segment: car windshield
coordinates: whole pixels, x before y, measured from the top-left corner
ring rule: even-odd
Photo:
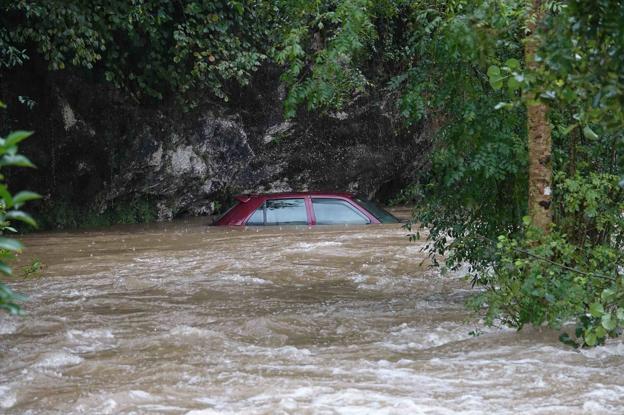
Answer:
[[[241,203],[237,200],[233,199],[228,201],[226,209],[218,209],[221,210],[221,213],[217,213],[213,220],[213,224],[214,223],[223,217],[228,213],[231,211]]]
[[[368,210],[372,214],[382,223],[396,223],[401,222],[397,218],[382,208],[376,203],[372,201],[360,198],[356,198],[357,202]]]

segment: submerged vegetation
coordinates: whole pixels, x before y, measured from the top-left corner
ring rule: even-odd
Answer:
[[[118,224],[133,224],[154,222],[157,218],[157,212],[155,206],[151,201],[144,199],[139,199],[120,203],[102,210],[92,209],[86,209],[74,206],[69,200],[51,201],[49,206],[45,213],[39,219],[39,224],[45,228],[59,228],[64,229],[87,228],[103,227]]]
[[[50,71],[79,70],[99,82],[108,82],[141,102],[173,98],[192,104],[204,93],[228,102],[231,91],[250,82],[261,64],[281,67],[281,80],[286,89],[283,115],[289,119],[307,110],[333,112],[349,108],[375,90],[408,127],[426,123],[434,129],[431,169],[395,199],[416,201],[415,221],[430,229],[428,250],[446,257],[445,266],[453,268],[470,263],[469,279],[483,290],[470,302],[474,309],[485,312],[486,322],[522,328],[526,324],[545,325],[560,329],[576,320],[575,331],[561,336],[569,344],[595,346],[624,330],[624,189],[624,4],[618,0],[380,0],[326,0],[182,1],[139,0],[134,2],[22,1],[3,3],[0,19],[0,66],[11,71],[30,59],[43,59]],[[73,206],[58,201],[51,222],[66,222],[71,226],[109,223],[121,217],[128,222],[148,220],[154,216],[148,205],[131,205],[92,219],[88,212],[67,214]]]

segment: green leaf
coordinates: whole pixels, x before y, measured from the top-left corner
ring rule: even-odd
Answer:
[[[618,308],[616,312],[616,315],[617,319],[623,322],[624,322],[624,308]]]
[[[22,191],[18,193],[13,197],[13,203],[18,206],[28,201],[40,199],[41,197],[42,196],[34,192],[28,191]]]
[[[508,59],[505,63],[505,67],[506,66],[513,70],[521,68],[520,67],[520,63],[517,59],[513,58],[510,58],[512,59]]]
[[[19,143],[33,134],[33,132],[31,131],[16,131],[11,133],[6,137],[5,142],[5,146],[8,147],[12,147]]]
[[[595,140],[599,138],[599,137],[589,126],[585,126],[583,130],[583,133],[586,138],[590,140]]]
[[[22,211],[17,210],[14,210],[7,212],[6,217],[8,219],[22,221],[20,222],[26,223],[34,227],[37,227],[37,224],[35,220],[28,214]]]
[[[8,276],[12,275],[12,268],[6,264],[2,262],[0,262],[0,272]]]
[[[600,303],[594,303],[590,305],[589,310],[590,314],[594,317],[600,317],[604,315],[604,308],[602,304]]]
[[[3,200],[5,204],[5,208],[9,208],[13,206],[13,198],[6,185],[0,184],[0,196]]]
[[[566,127],[560,126],[558,127],[560,132],[563,136],[567,136],[570,132],[578,126],[578,124],[573,124],[571,125]]]
[[[587,333],[584,335],[585,344],[591,347],[595,346],[597,342],[597,338],[595,333],[591,332]]]
[[[601,300],[604,302],[608,302],[616,294],[615,290],[608,288],[606,289],[604,289],[601,294]]]
[[[493,65],[488,68],[487,74],[489,79],[490,85],[491,85],[493,89],[497,90],[502,88],[503,84],[500,69],[498,66]]]
[[[516,76],[513,76],[508,79],[508,87],[510,91],[515,91],[521,88],[521,83]]]
[[[493,65],[488,68],[487,73],[488,77],[491,78],[496,77],[500,77],[501,72],[499,67],[495,65]]]
[[[503,82],[502,79],[498,78],[499,79],[490,79],[490,84],[492,88],[496,90],[500,90],[503,86]]]
[[[617,326],[617,320],[612,317],[611,313],[607,313],[609,314],[604,314],[601,319],[602,328],[603,326],[607,331],[611,331],[614,330]]]
[[[29,167],[36,167],[29,159],[24,156],[20,155],[5,154],[0,160],[0,167],[5,166]]]
[[[0,237],[0,249],[5,249],[11,251],[20,251],[23,249],[23,245],[17,240],[9,238]]]

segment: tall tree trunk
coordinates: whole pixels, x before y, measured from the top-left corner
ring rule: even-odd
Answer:
[[[529,167],[529,188],[528,205],[529,215],[534,226],[548,233],[552,222],[552,215],[551,211],[552,193],[551,129],[548,119],[548,106],[539,101],[534,92],[528,92],[525,97],[527,108],[528,132]],[[528,70],[534,72],[539,69],[540,63],[535,60],[535,56],[538,49],[540,40],[536,33],[537,27],[543,16],[543,9],[542,0],[530,0],[530,7],[527,22],[528,35],[525,45],[525,59]]]

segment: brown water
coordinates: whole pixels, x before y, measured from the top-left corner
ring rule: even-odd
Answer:
[[[15,318],[0,314],[0,412],[10,414],[145,414],[451,414],[624,414],[624,343],[617,340],[599,349],[577,352],[560,345],[554,332],[533,330],[522,332],[490,329],[477,338],[467,334],[479,324],[462,306],[470,287],[457,275],[443,277],[428,268],[419,244],[409,243],[399,225],[361,227],[236,229],[205,227],[202,222],[180,222],[166,225],[129,227],[93,232],[40,234],[27,237],[28,257],[38,257],[45,265],[43,276],[15,281],[12,286],[30,296],[25,317]]]

